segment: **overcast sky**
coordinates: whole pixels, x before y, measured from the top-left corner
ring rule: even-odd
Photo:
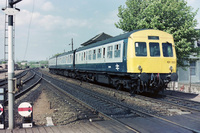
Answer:
[[[118,14],[118,7],[121,5],[125,5],[125,0],[73,0],[75,1],[67,0],[23,0],[17,4],[17,8],[20,8],[21,10],[16,16],[16,25],[15,52],[15,61],[28,60],[34,61],[41,60],[45,60],[57,53],[63,53],[61,52],[72,50],[70,45],[72,37],[74,40],[74,48],[78,48],[80,44],[88,40],[98,34],[104,32],[113,36],[123,33],[123,31],[115,27],[114,23],[118,21],[117,12]],[[0,59],[4,59],[4,22],[4,13],[0,10]],[[188,0],[188,5],[192,6],[195,9],[199,8],[199,0]],[[0,0],[0,8],[5,7],[6,0]],[[197,28],[200,28],[200,10],[197,16],[198,24]]]

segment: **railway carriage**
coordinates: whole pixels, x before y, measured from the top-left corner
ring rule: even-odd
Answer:
[[[149,91],[157,93],[165,89],[170,81],[177,80],[176,67],[176,56],[175,47],[172,35],[162,31],[150,29],[145,30],[137,30],[127,33],[111,38],[91,44],[87,46],[82,47],[68,53],[65,56],[73,53],[73,62],[71,62],[71,68],[67,67],[65,63],[59,65],[59,58],[63,58],[62,55],[57,57],[57,63],[56,69],[50,66],[50,71],[51,71],[68,76],[75,77],[81,79],[112,85],[118,89],[126,88],[132,91],[140,93],[145,91]],[[70,75],[65,73],[74,73]]]
[[[72,74],[74,70],[74,51],[69,51],[71,52],[66,52],[57,56],[55,56],[49,59],[49,68],[52,73],[63,75],[68,76],[72,75]]]

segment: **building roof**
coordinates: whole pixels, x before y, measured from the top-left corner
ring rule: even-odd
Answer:
[[[104,33],[101,33],[97,35],[89,40],[82,44],[80,45],[84,46],[91,45],[89,44],[95,43],[99,41],[101,41],[105,40],[109,38],[111,38],[113,37],[109,35],[103,32]]]
[[[135,30],[124,34],[123,34],[113,37],[109,38],[105,40],[96,42],[89,45],[83,46],[85,47],[81,47],[75,50],[77,51],[77,52],[82,50],[94,47],[102,45],[109,43],[110,43],[124,39],[127,39],[132,33],[137,32],[142,30]],[[146,29],[141,29],[144,30]]]

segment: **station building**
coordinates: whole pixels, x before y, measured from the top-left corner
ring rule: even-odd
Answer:
[[[189,63],[188,62],[189,67],[187,67],[184,69],[183,69],[179,67],[177,72],[179,76],[178,81],[180,83],[191,83],[196,84],[194,83],[200,84],[200,57],[195,57],[191,55],[190,58],[194,60],[195,61],[193,61]],[[196,41],[195,42],[195,47],[200,47],[200,40]]]

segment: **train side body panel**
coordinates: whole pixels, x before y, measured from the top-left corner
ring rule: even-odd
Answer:
[[[122,39],[124,40],[120,40],[104,44],[99,44],[93,47],[81,50],[77,50],[75,60],[75,69],[79,71],[87,71],[106,72],[111,72],[118,73],[120,72],[125,73],[127,72],[126,61],[124,57],[125,54],[124,53],[127,43],[127,39]]]

